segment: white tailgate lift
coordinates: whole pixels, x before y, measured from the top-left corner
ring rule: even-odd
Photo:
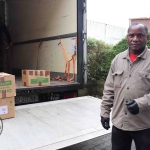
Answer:
[[[88,140],[105,134],[110,133],[111,130],[108,131],[103,129],[101,125],[99,116],[100,112],[100,105],[101,101],[100,99],[88,96],[84,96],[86,97],[81,97],[70,99],[40,103],[21,106],[16,106],[16,114],[15,118],[3,120],[3,127],[4,125],[3,131],[0,137],[0,149],[3,150],[53,150],[62,148]]]

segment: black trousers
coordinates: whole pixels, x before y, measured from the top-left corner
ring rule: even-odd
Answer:
[[[124,131],[119,129],[114,126],[112,128],[112,150],[131,150],[131,146],[132,140],[134,140],[136,148],[136,150],[150,150],[150,129],[148,129],[137,131]]]

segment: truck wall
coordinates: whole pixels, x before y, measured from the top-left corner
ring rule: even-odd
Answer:
[[[37,65],[37,59],[38,61],[38,69],[49,69],[53,72],[64,72],[65,68],[65,59],[62,50],[61,46],[57,44],[61,41],[57,40],[52,40],[54,41],[47,41],[42,43],[41,49],[38,49],[40,43],[38,43],[28,44],[15,46],[13,49],[13,67],[16,68],[23,68],[32,69],[36,69]],[[67,39],[62,39],[62,42],[65,48],[68,58],[71,58],[71,54],[72,56],[73,52],[71,52],[71,39],[69,38],[65,38]],[[38,56],[38,50],[39,52],[39,59]],[[74,69],[77,70],[77,69],[78,68]]]
[[[12,1],[8,0],[6,5],[7,7],[8,14],[7,18],[8,24],[11,28],[12,37],[12,41],[15,43],[27,41],[44,38],[62,35],[69,34],[77,32],[77,0],[14,0]],[[39,65],[39,69],[48,69],[52,72],[64,73],[65,63],[65,59],[62,52],[60,44],[58,46],[59,40],[43,41],[42,45],[40,50],[39,50],[38,50],[39,42],[19,45],[13,45],[13,68],[20,69],[36,69],[37,59],[38,55],[38,51],[39,51],[39,59],[38,61]],[[71,38],[62,39],[68,58],[70,59],[73,52],[71,48]],[[78,62],[75,62],[76,66]],[[76,73],[77,71],[77,66],[76,68]]]

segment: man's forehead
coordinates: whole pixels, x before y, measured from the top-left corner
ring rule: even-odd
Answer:
[[[142,33],[146,33],[146,32],[143,25],[141,24],[137,24],[139,25],[131,25],[128,30],[128,34],[130,32],[137,32]]]

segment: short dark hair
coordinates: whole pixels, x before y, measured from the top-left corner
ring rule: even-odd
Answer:
[[[148,28],[145,24],[137,22],[136,22],[134,23],[133,23],[129,26],[128,31],[129,33],[129,29],[133,26],[140,25],[142,25],[147,35],[148,33]]]

